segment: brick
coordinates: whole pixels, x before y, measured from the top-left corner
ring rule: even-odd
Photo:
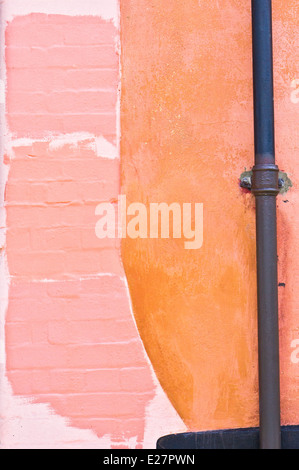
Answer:
[[[116,32],[115,27],[112,23],[105,22],[103,21],[99,21],[98,24],[93,24],[87,29],[83,29],[81,25],[70,28],[65,32],[64,43],[71,45],[82,45],[113,44]]]
[[[47,185],[43,183],[32,183],[21,181],[16,182],[12,179],[9,179],[6,188],[6,201],[10,201],[7,204],[12,205],[22,204],[22,205],[31,203],[32,204],[44,204],[46,200],[47,192]]]
[[[89,89],[87,88],[96,89],[107,89],[116,91],[118,86],[119,77],[118,70],[87,69],[81,70],[76,70],[70,69],[65,72],[64,78],[64,85],[66,89]]]
[[[80,186],[77,182],[73,181],[66,181],[62,182],[51,182],[47,184],[47,194],[44,202],[49,203],[64,203],[79,202],[82,200]]]
[[[97,113],[114,112],[116,105],[117,95],[115,91],[104,90],[104,91],[75,90],[73,91],[67,91],[44,93],[28,93],[18,92],[10,93],[7,102],[7,107],[8,113],[44,114],[48,113],[65,115],[64,114],[90,113],[92,114]]]
[[[32,343],[35,344],[48,343],[48,324],[46,320],[45,322],[41,316],[41,321],[35,321],[31,323],[31,327]]]
[[[67,350],[63,346],[36,344],[35,345],[25,346],[7,347],[7,370],[21,369],[44,368],[60,367],[63,363],[63,367],[67,365]]]
[[[9,196],[13,197],[12,191],[17,188],[10,185],[16,181],[25,183],[24,182],[34,181],[34,182],[39,185],[31,189],[31,194],[40,189],[43,181],[56,180],[63,177],[62,168],[62,163],[57,161],[44,158],[38,156],[34,158],[26,157],[26,158],[13,161],[11,167],[9,176],[8,187],[9,191],[7,194],[7,201],[10,202]],[[44,183],[44,190],[48,189]]]
[[[10,344],[23,345],[21,344],[27,343],[31,344],[32,342],[31,329],[31,324],[28,322],[6,322],[5,327],[5,333],[7,342]]]
[[[24,321],[30,318],[32,321],[43,320],[86,320],[113,319],[121,321],[132,321],[126,286],[122,280],[116,276],[101,276],[100,278],[84,280],[47,282],[12,282],[10,286],[9,295],[10,300],[7,313],[7,321]],[[44,305],[44,309],[40,309],[40,305]]]
[[[98,24],[90,24],[88,29],[81,28],[86,24],[82,23],[75,26],[66,28],[65,24],[45,23],[30,24],[30,28],[23,22],[16,26],[15,20],[10,23],[6,31],[6,43],[11,45],[23,47],[26,46],[32,46],[45,47],[54,46],[58,44],[73,45],[78,45],[82,46],[87,45],[113,44],[115,35],[115,27],[112,23],[108,23],[99,19]]]
[[[6,46],[6,62],[7,68],[25,68],[38,67],[41,63],[45,67],[62,67],[83,68],[87,67],[104,68],[118,68],[118,59],[114,45],[103,45],[87,46],[83,48],[80,46],[71,46],[65,47],[59,45],[49,48],[45,48],[32,46],[30,47]]]
[[[90,228],[82,228],[81,231],[82,249],[104,249],[108,248],[111,249],[120,250],[120,239],[117,238],[113,239],[103,238],[105,239],[100,239],[96,236],[95,231],[93,228],[89,229]]]
[[[108,22],[97,17],[86,17],[82,18],[78,17],[67,18],[63,19],[62,15],[46,15],[35,13],[21,18],[16,17],[8,25],[6,29],[6,44],[18,46],[51,46],[57,44],[76,44],[81,45],[88,44],[102,44],[113,43],[116,33],[116,29],[112,22]]]
[[[50,371],[48,370],[41,369],[39,370],[31,370],[29,374],[29,376],[32,386],[32,392],[40,394],[41,393],[49,393],[50,387]]]
[[[6,29],[6,44],[22,47],[27,46],[36,46],[43,47],[56,45],[64,43],[64,29],[62,25],[50,24],[35,24],[31,22],[26,24],[24,21],[17,23],[16,19],[9,23]]]
[[[7,347],[7,367],[9,371],[17,369],[31,369],[36,368],[40,369],[65,368],[79,369],[83,368],[104,368],[123,367],[134,364],[136,366],[144,364],[143,354],[139,344],[135,342],[124,344],[107,344],[99,345],[67,347],[54,345],[38,344],[23,346]],[[91,376],[86,384],[92,385]]]
[[[7,117],[9,128],[19,137],[33,137],[38,138],[42,137],[49,132],[60,134],[60,133],[85,132],[89,132],[94,134],[107,136],[112,134],[115,138],[116,132],[116,111],[112,113],[74,114],[67,115],[65,114],[31,114],[28,120],[28,113],[10,113]]]
[[[110,319],[98,319],[100,320],[78,321],[57,321],[49,323],[49,341],[54,344],[94,344],[104,342],[109,342],[113,341],[117,338],[118,341],[127,341],[136,338],[137,331],[135,329],[133,321],[118,321]]]
[[[62,203],[58,203],[55,205],[34,205],[24,204],[23,206],[19,205],[11,205],[7,204],[7,216],[8,226],[11,226],[21,228],[29,228],[33,230],[37,230],[41,228],[49,229],[59,227],[78,227],[90,230],[95,230],[95,226],[98,219],[95,213],[96,204],[91,204],[90,206],[81,204],[66,205]],[[8,239],[8,251],[10,248]]]
[[[121,370],[120,375],[120,381],[122,391],[139,392],[149,392],[153,390],[153,381],[150,372],[148,368],[133,368],[131,369],[127,369]]]
[[[61,250],[80,249],[81,245],[81,229],[74,227],[55,227],[57,228],[42,229],[38,229],[32,230],[31,237],[31,246],[33,250],[38,251],[57,250],[57,251]]]
[[[22,371],[19,370],[15,371],[9,371],[7,374],[8,378],[14,385],[19,395],[32,395],[33,391],[32,390],[32,383],[30,379],[29,381],[30,374],[29,376],[28,371]]]
[[[85,380],[84,392],[115,392],[121,390],[120,381],[120,371],[117,369],[103,370],[90,370],[84,374]]]
[[[98,278],[80,281],[81,280],[75,280],[66,283],[58,282],[54,282],[45,284],[43,283],[38,287],[39,291],[46,289],[48,295],[55,298],[68,297],[80,297],[89,298],[95,296],[100,296],[111,297],[112,291],[117,297],[122,298],[125,294],[127,297],[127,289],[122,279],[117,276],[103,276]]]
[[[24,248],[24,250],[30,250],[31,246],[30,234],[30,230],[26,227],[27,228],[15,228],[17,229],[9,228],[7,231],[7,239],[9,239],[9,245],[11,249],[20,249],[20,247]]]
[[[120,260],[120,253],[113,249],[105,249],[101,250],[93,249],[95,250],[73,251],[64,253],[65,272],[82,275],[95,274],[100,272],[105,273],[112,273],[118,275],[123,275],[123,269]]]
[[[134,366],[142,365],[144,362],[144,357],[142,349],[138,341],[137,340],[126,343],[115,343],[75,346],[68,346],[68,362],[74,367],[99,368],[108,368]]]
[[[50,391],[53,393],[76,393],[80,392],[85,391],[85,374],[83,371],[63,370],[52,370],[48,373],[50,373],[50,387],[48,388],[48,392]]]
[[[42,67],[42,63],[39,67],[27,69],[7,69],[7,80],[9,93],[14,99],[14,94],[20,92],[35,93],[42,92],[47,93],[69,91],[85,91],[87,90],[102,91],[106,90],[113,91],[116,97],[119,77],[117,69],[91,69],[87,68],[83,69],[77,69],[56,67],[50,68]]]
[[[68,251],[63,248],[54,250],[40,251],[27,250],[25,249],[11,250],[9,246],[7,249],[7,256],[10,268],[10,274],[15,277],[36,279],[68,279],[77,274],[78,276],[89,275],[94,275],[100,272],[121,275],[123,274],[123,269],[120,262],[120,255],[115,249],[89,250],[74,250]]]
[[[66,407],[68,411],[68,416],[73,417],[89,417],[93,418],[94,416],[109,417],[113,417],[117,418],[122,417],[133,417],[142,415],[144,407],[145,398],[149,399],[150,395],[147,397],[129,394],[119,393],[112,394],[110,393],[106,394],[81,394],[69,396],[59,396],[49,395],[44,397],[43,399],[50,402],[54,408],[59,414],[64,414]]]
[[[28,277],[34,279],[43,279],[48,277],[53,278],[58,278],[63,277],[63,273],[65,273],[65,259],[66,255],[63,251],[33,252],[28,252],[17,250],[12,251],[7,248],[7,255],[11,276]]]

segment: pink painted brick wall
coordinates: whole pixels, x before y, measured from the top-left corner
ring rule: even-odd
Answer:
[[[27,16],[15,18],[8,26],[6,32],[6,62],[9,91],[7,100],[8,122],[10,129],[18,136],[40,137],[47,131],[58,133],[68,133],[78,131],[88,131],[97,135],[99,131],[109,139],[115,140],[116,131],[115,127],[118,73],[118,57],[115,52],[116,32],[112,22],[107,22],[95,17],[71,17],[56,15],[32,14]]]
[[[119,159],[110,160],[98,157],[88,146],[91,142],[87,140],[72,148],[66,145],[56,150],[50,149],[51,142],[33,144],[29,147],[22,147],[15,150],[15,156],[12,160],[6,189],[7,211],[7,250],[10,272],[13,276],[40,279],[54,278],[59,279],[72,278],[75,274],[83,276],[104,272],[122,274],[117,248],[117,241],[105,239],[100,241],[95,234],[95,208],[100,201],[116,199],[119,191]]]
[[[7,235],[6,252],[11,280],[5,330],[6,336],[7,374],[15,394],[32,398],[34,403],[47,403],[58,414],[69,419],[71,426],[93,430],[98,436],[109,435],[114,446],[126,446],[127,439],[136,438],[136,447],[142,446],[145,421],[145,411],[154,394],[151,373],[131,313],[118,244],[115,240],[98,240],[95,234],[95,208],[99,202],[116,200],[119,192],[119,159],[105,158],[94,137],[101,136],[114,145],[117,139],[116,112],[118,77],[117,32],[113,23],[94,17],[71,17],[55,15],[32,14],[15,18],[6,29],[7,101],[7,120],[11,134],[11,150],[6,157],[9,173],[6,189]],[[75,132],[66,138],[65,144],[56,137]],[[19,142],[19,138],[31,139]]]

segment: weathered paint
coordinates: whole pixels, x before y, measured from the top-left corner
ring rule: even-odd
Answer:
[[[122,253],[138,328],[160,381],[173,404],[190,429],[201,430],[253,426],[258,424],[258,404],[254,203],[252,195],[239,187],[240,172],[253,164],[253,127],[250,2],[225,1],[217,2],[142,0],[134,3],[123,0],[121,4],[122,60],[122,189],[129,201],[156,202],[204,202],[204,246],[198,251],[185,251],[181,240],[123,240]],[[294,0],[283,2],[273,1],[277,146],[277,160],[282,171],[287,171],[295,185],[287,195],[288,205],[279,200],[279,280],[287,284],[280,297],[281,342],[282,418],[284,424],[297,424],[299,416],[298,391],[298,369],[290,360],[290,342],[298,333],[298,301],[295,288],[299,270],[297,219],[294,210],[298,195],[296,182],[298,173],[295,163],[295,154],[299,147],[297,128],[299,107],[290,98],[291,83],[298,74],[298,5]]]

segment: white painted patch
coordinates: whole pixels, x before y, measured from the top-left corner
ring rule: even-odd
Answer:
[[[0,410],[1,428],[1,449],[107,449],[111,449],[111,440],[109,435],[98,438],[93,431],[80,429],[70,426],[67,419],[55,414],[53,410],[46,404],[36,404],[30,403],[30,399],[22,397],[17,397],[13,395],[10,385],[2,370],[1,379],[1,406]]]
[[[143,447],[145,449],[156,449],[156,443],[159,438],[168,434],[178,433],[188,431],[184,423],[175,410],[167,397],[161,386],[158,382],[156,376],[153,371],[153,378],[156,385],[156,394],[152,401],[149,404],[146,409],[145,429]]]
[[[30,279],[30,282],[35,283],[55,283],[60,282],[58,283],[64,282],[62,283],[73,282],[74,280],[78,281],[95,280],[101,277],[117,277],[121,280],[123,280],[123,278],[119,276],[118,276],[114,273],[104,273],[100,272],[100,273],[84,275],[79,277],[79,278],[76,276],[64,279],[52,279],[46,278]],[[11,275],[10,274],[10,279],[12,279],[13,280],[15,276]]]
[[[5,84],[4,80],[1,79],[0,82],[0,104],[5,104]]]
[[[114,159],[118,158],[118,151],[117,147],[111,143],[102,136],[96,136],[87,132],[77,132],[73,133],[56,135],[50,135],[44,138],[40,139],[25,138],[13,139],[12,136],[6,140],[6,151],[10,158],[14,158],[14,148],[23,147],[30,147],[37,142],[48,142],[50,151],[54,151],[64,147],[65,146],[78,147],[79,144],[86,144],[87,147],[92,149],[98,157],[110,159]]]
[[[117,147],[108,141],[102,136],[95,136],[92,134],[85,132],[83,133],[78,133],[64,134],[59,136],[53,137],[49,141],[49,148],[52,150],[56,150],[66,145],[70,145],[74,147],[77,147],[79,143],[88,142],[88,147],[92,149],[98,157],[113,159],[118,158]]]
[[[97,156],[104,158],[113,159],[117,158],[118,156],[117,147],[108,141],[103,137],[98,137],[95,139],[96,151]]]
[[[112,20],[116,26],[118,26],[119,20],[119,11],[118,0],[4,0],[3,5],[4,13],[6,21],[11,21],[16,16],[34,13],[57,14],[75,16],[81,16],[85,15],[98,16],[108,21]]]
[[[7,262],[6,257],[2,250],[0,258],[0,344],[0,365],[3,369],[6,359],[5,348],[5,318],[8,304],[8,300],[9,282],[10,284]],[[1,413],[2,399],[2,382],[0,376],[0,386],[1,384],[0,393],[1,397],[0,404],[0,411]],[[5,220],[2,220],[1,226],[5,227]],[[3,217],[5,217],[5,212],[3,212]]]
[[[0,365],[4,366],[5,362],[5,343],[4,339],[2,340],[1,338],[0,343]]]
[[[7,179],[8,171],[8,165],[1,165],[1,169],[0,190],[0,251],[5,247],[6,239],[6,213],[4,204],[6,183]],[[5,263],[5,259],[2,255],[2,262],[0,270],[0,284],[1,284],[0,291],[0,302],[4,303],[3,302],[3,287],[1,283],[1,279],[4,275],[1,270]],[[1,308],[0,310],[0,317],[1,315]],[[5,279],[4,282],[5,284]],[[1,289],[2,286],[2,291]]]
[[[49,137],[45,140],[49,142],[49,146],[50,150],[57,150],[64,147],[66,145],[74,147],[77,147],[79,143],[86,141],[95,141],[96,137],[94,135],[87,132],[74,132],[76,133],[63,134]]]

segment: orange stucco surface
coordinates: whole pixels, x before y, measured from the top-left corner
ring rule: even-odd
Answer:
[[[162,385],[172,403],[190,429],[201,430],[253,426],[258,424],[257,327],[255,259],[255,204],[251,194],[239,188],[239,177],[242,172],[251,168],[254,156],[250,2],[229,0],[207,2],[191,0],[178,1],[142,0],[137,2],[122,0],[121,4],[122,82],[121,121],[122,192],[127,195],[128,202],[200,202],[204,204],[204,243],[200,250],[185,250],[183,240],[124,239],[122,245],[122,257],[129,285],[136,322],[147,352]],[[291,99],[292,83],[298,75],[298,6],[295,0],[275,1],[273,6],[276,137],[277,161],[280,169],[287,172],[293,183],[293,189],[278,198],[279,264],[280,300],[282,417],[283,424],[297,424],[299,417],[299,367],[291,361],[291,341],[298,337],[298,318],[299,302],[296,290],[299,275],[298,214],[295,207],[298,203],[296,156],[299,149],[299,105]]]

